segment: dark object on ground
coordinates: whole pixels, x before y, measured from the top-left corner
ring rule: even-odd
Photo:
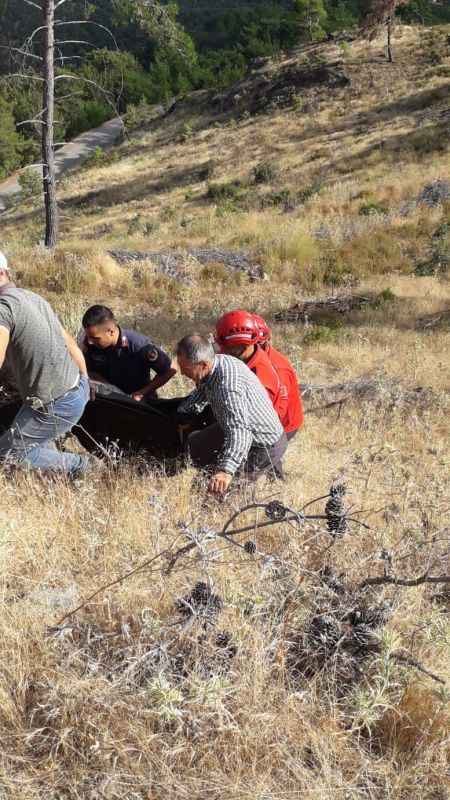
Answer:
[[[184,446],[178,432],[178,416],[177,409],[181,399],[168,399],[154,400],[147,403],[137,402],[122,394],[112,392],[105,396],[97,395],[95,402],[89,402],[80,421],[73,431],[80,444],[89,452],[103,458],[107,452],[113,453],[122,452],[126,453],[143,451],[148,455],[159,460],[174,459],[183,455]],[[21,405],[19,402],[12,402],[0,408],[0,434],[10,426]],[[202,418],[195,418],[195,424],[202,426]]]
[[[341,295],[321,299],[305,301],[297,304],[287,310],[278,312],[274,315],[274,319],[279,322],[305,322],[317,316],[331,312],[340,313],[345,313],[362,308],[371,302],[371,298],[367,296],[353,295]]]
[[[338,575],[329,566],[325,566],[320,570],[319,575],[320,578],[326,587],[338,595],[343,595],[347,591],[344,581],[343,583],[344,574],[342,573]]]
[[[264,272],[261,266],[253,263],[248,253],[240,251],[233,251],[218,249],[194,249],[182,253],[174,251],[170,252],[146,252],[115,250],[108,253],[121,264],[146,261],[150,261],[157,267],[158,271],[178,281],[190,283],[192,280],[186,267],[187,260],[194,260],[205,266],[211,264],[221,264],[233,271],[246,273],[252,281],[264,278]]]
[[[419,330],[428,330],[433,329],[439,327],[443,327],[450,324],[450,308],[431,315],[419,318],[416,323],[416,328]]]
[[[441,406],[448,403],[449,392],[444,391],[439,393],[428,387],[417,387],[409,388],[402,385],[400,381],[381,373],[363,375],[353,380],[333,385],[326,385],[302,384],[301,389],[306,411],[310,413],[314,411],[344,403],[372,404],[381,411],[388,413],[398,409],[408,413],[413,408],[417,410],[424,410]]]
[[[450,182],[446,180],[437,179],[423,188],[417,199],[417,204],[423,204],[432,207],[437,207],[450,199]]]
[[[350,80],[342,64],[337,62],[333,64],[299,64],[295,61],[291,61],[280,68],[271,69],[268,64],[262,63],[257,71],[253,69],[240,81],[234,84],[224,92],[215,96],[212,101],[216,109],[220,112],[248,111],[252,114],[259,113],[275,108],[291,107],[297,95],[306,96],[309,90],[315,94],[321,89],[328,90],[335,87],[345,87],[350,84]]]
[[[326,504],[325,511],[327,518],[327,524],[330,534],[334,536],[340,536],[344,534],[347,529],[347,525],[346,512],[343,499],[346,492],[346,487],[342,484],[336,484],[331,487],[330,492],[330,498]]]
[[[206,583],[202,582],[197,582],[191,593],[183,597],[176,600],[176,607],[179,612],[188,617],[195,615],[205,616],[209,618],[213,617],[220,612],[223,606],[223,601],[218,595],[214,594]]]

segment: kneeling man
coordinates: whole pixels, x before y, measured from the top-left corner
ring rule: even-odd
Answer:
[[[48,302],[33,292],[16,287],[12,280],[6,258],[0,252],[0,367],[6,362],[11,372],[23,403],[9,430],[0,437],[0,461],[9,464],[22,464],[37,470],[65,473],[73,477],[83,473],[90,464],[89,456],[57,451],[54,441],[72,429],[81,417],[89,397],[89,385],[85,360],[75,341],[63,328]]]
[[[156,390],[167,383],[176,373],[169,356],[144,335],[132,330],[121,329],[117,322],[111,309],[100,305],[94,305],[85,312],[82,322],[84,330],[80,344],[84,354],[91,379],[111,384],[138,401],[146,401],[157,397]],[[151,370],[156,375],[151,379]]]
[[[177,346],[177,358],[181,372],[196,383],[197,389],[181,403],[178,410],[180,414],[201,413],[209,403],[216,422],[205,429],[191,433],[188,438],[189,450],[195,465],[201,467],[214,465],[215,471],[210,480],[209,491],[220,495],[226,492],[237,472],[244,470],[250,480],[256,480],[261,474],[269,473],[282,478],[282,461],[287,445],[286,435],[266,391],[256,376],[244,363],[233,357],[225,355],[216,355],[213,345],[201,335],[193,334],[182,339]]]

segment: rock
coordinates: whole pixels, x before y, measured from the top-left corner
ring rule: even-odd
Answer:
[[[450,199],[450,182],[446,180],[437,179],[423,188],[417,199],[417,204],[420,205],[422,204],[431,207],[437,207]]]
[[[43,587],[34,591],[29,595],[29,599],[39,605],[44,605],[53,610],[69,610],[79,603],[80,599],[78,588],[75,584],[70,584],[66,589],[57,588]]]
[[[158,271],[180,282],[192,283],[192,279],[186,269],[186,262],[190,259],[190,266],[197,261],[200,265],[217,264],[222,264],[234,271],[240,271],[246,273],[252,281],[264,279],[264,272],[261,266],[252,262],[249,255],[242,251],[231,251],[213,248],[194,248],[183,253],[177,252],[145,252],[118,250],[108,251],[110,255],[121,264],[148,261],[155,265]]]

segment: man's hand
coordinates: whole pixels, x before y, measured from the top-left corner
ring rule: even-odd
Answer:
[[[218,472],[211,477],[208,487],[208,491],[213,494],[222,495],[226,492],[230,485],[232,481],[232,475],[225,472]]]
[[[141,392],[136,392],[131,395],[134,400],[138,402],[141,402],[144,398],[144,394]]]
[[[97,393],[97,387],[95,383],[91,380],[89,380],[90,399],[92,402],[95,401]]]

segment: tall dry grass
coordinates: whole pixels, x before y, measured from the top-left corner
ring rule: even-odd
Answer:
[[[332,798],[445,798],[448,787],[448,691],[427,676],[389,660],[389,653],[403,648],[448,683],[448,615],[434,595],[440,587],[382,587],[369,593],[368,600],[391,603],[394,615],[383,630],[381,654],[366,663],[361,679],[344,687],[326,670],[304,679],[292,672],[290,650],[312,612],[326,608],[330,598],[318,579],[318,569],[328,564],[352,586],[383,571],[382,550],[393,551],[396,575],[415,576],[424,572],[434,536],[440,574],[447,570],[448,532],[448,399],[439,363],[449,335],[444,332],[421,335],[402,325],[402,315],[413,315],[418,307],[435,308],[442,288],[434,279],[396,279],[391,282],[398,300],[395,309],[373,311],[362,333],[305,347],[301,353],[301,377],[314,383],[332,383],[382,366],[408,386],[431,385],[438,394],[425,410],[367,403],[327,412],[324,416],[308,415],[304,431],[290,446],[285,486],[260,485],[257,498],[276,497],[295,509],[326,492],[333,479],[345,479],[350,491],[349,504],[371,528],[354,527],[333,545],[321,522],[299,531],[285,524],[255,534],[256,557],[219,541],[207,543],[165,574],[166,559],[100,595],[58,630],[53,625],[95,589],[169,546],[173,549],[187,542],[180,521],[193,531],[220,530],[227,516],[250,499],[246,489],[224,506],[205,499],[190,469],[171,478],[155,468],[139,474],[132,464],[74,488],[61,483],[44,484],[31,475],[1,480],[3,617],[0,624],[4,656],[0,675],[1,789],[4,798],[189,798],[303,798],[318,800]],[[176,599],[187,594],[197,581],[208,581],[225,604],[213,625],[187,620],[176,609]],[[292,326],[275,326],[276,343],[295,358],[297,345]],[[235,651],[224,657],[215,640],[226,630]],[[188,388],[178,380],[175,392]]]
[[[415,277],[414,268],[429,252],[434,231],[448,219],[448,206],[405,208],[431,180],[448,176],[448,152],[424,140],[420,152],[408,145],[408,134],[419,126],[422,113],[439,113],[441,79],[427,62],[429,47],[421,33],[407,27],[397,43],[397,65],[376,65],[380,44],[353,43],[344,58],[352,81],[350,92],[313,97],[310,115],[292,109],[210,128],[199,116],[191,140],[179,141],[184,112],[122,147],[120,161],[86,170],[63,183],[63,243],[52,257],[37,248],[40,222],[26,209],[3,220],[1,245],[11,257],[19,282],[48,296],[66,326],[76,334],[84,309],[95,301],[112,305],[122,322],[140,329],[170,350],[190,329],[212,330],[217,316],[232,307],[246,306],[268,317],[277,345],[291,357],[303,383],[337,384],[368,372],[399,381],[404,388],[431,387],[428,403],[392,406],[389,396],[307,416],[305,428],[288,449],[286,484],[257,486],[257,499],[277,498],[296,509],[328,491],[332,480],[346,480],[352,510],[370,529],[355,525],[334,543],[320,521],[298,530],[284,523],[254,534],[256,557],[219,540],[206,540],[168,575],[166,559],[105,591],[59,628],[55,624],[94,590],[162,551],[221,528],[229,515],[252,496],[248,487],[224,505],[206,500],[191,469],[169,478],[162,469],[124,461],[118,469],[73,488],[63,482],[45,483],[30,475],[0,476],[1,635],[0,698],[0,800],[220,800],[449,800],[449,648],[448,599],[436,597],[445,586],[381,587],[367,592],[367,601],[389,603],[394,613],[380,633],[381,650],[365,662],[360,678],[344,683],[332,668],[301,677],[293,667],[293,649],[303,639],[311,614],[329,610],[333,597],[318,577],[320,568],[330,566],[353,588],[366,577],[384,573],[383,551],[392,552],[395,575],[423,575],[433,547],[441,575],[448,572],[448,327],[425,332],[417,328],[418,318],[449,307],[447,276]],[[190,265],[190,286],[167,280],[149,264],[120,268],[105,252],[110,249],[184,249],[197,245],[248,249],[267,269],[267,280],[255,283],[219,268]],[[186,173],[212,160],[215,181],[248,180],[254,166],[266,160],[275,160],[279,176],[259,192],[302,191],[319,176],[321,188],[295,209],[247,207],[223,208],[205,201],[206,184]],[[275,322],[275,315],[310,295],[349,290],[367,294],[373,301],[362,311],[301,324]],[[175,604],[199,581],[208,581],[225,605],[212,625],[183,617]],[[419,671],[389,658],[402,648],[446,682],[445,687]],[[191,387],[178,375],[162,393],[181,395]],[[335,46],[321,45],[319,50],[332,61],[342,55]],[[389,213],[360,214],[362,206],[375,202]]]

